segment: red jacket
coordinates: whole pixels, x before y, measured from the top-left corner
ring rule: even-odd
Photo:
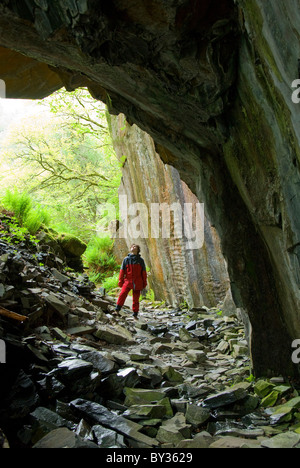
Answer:
[[[129,253],[127,257],[123,260],[119,276],[119,281],[118,285],[121,287],[125,284],[129,287],[135,290],[143,290],[147,285],[147,276],[145,263],[143,259],[140,254],[136,255]]]

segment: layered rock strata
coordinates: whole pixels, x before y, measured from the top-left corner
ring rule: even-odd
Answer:
[[[136,126],[131,126],[126,122],[125,115],[110,118],[112,136],[115,150],[122,165],[122,182],[119,190],[120,200],[120,225],[118,230],[114,230],[115,240],[114,252],[121,263],[132,243],[138,243],[141,247],[141,254],[144,258],[149,269],[149,284],[157,300],[165,300],[174,306],[180,306],[186,301],[190,307],[215,306],[223,300],[230,285],[225,262],[221,252],[220,242],[216,232],[205,216],[205,207],[201,206],[197,198],[180,178],[178,171],[173,167],[163,163],[155,149],[155,145],[151,137]],[[191,232],[186,233],[187,223],[190,217],[186,216],[185,208],[189,208],[192,219]],[[203,217],[196,212],[197,208],[204,209]],[[130,229],[131,223],[135,223],[137,230]],[[131,214],[130,208],[134,208]]]

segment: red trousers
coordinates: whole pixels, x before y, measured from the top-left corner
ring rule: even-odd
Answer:
[[[133,304],[132,308],[133,312],[138,313],[139,311],[139,300],[141,291],[139,290],[135,290],[129,286],[125,284],[124,284],[119,295],[118,302],[117,300],[117,305],[121,307],[123,306],[128,295],[131,289],[133,289]]]

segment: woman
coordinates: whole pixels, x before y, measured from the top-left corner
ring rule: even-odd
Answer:
[[[123,260],[119,276],[119,281],[118,285],[122,288],[118,299],[115,311],[117,313],[121,310],[130,291],[133,290],[133,317],[137,320],[139,311],[139,300],[141,291],[147,287],[147,276],[145,263],[143,259],[140,255],[140,246],[135,244],[131,245],[130,253]]]

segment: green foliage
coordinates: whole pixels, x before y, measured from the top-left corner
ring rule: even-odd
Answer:
[[[102,282],[101,286],[107,290],[107,291],[111,291],[117,288],[118,286],[119,277],[119,273],[117,272],[116,272],[111,276],[109,276],[105,278]]]
[[[12,211],[17,219],[21,222],[23,222],[32,208],[32,200],[29,195],[25,192],[21,193],[15,188],[13,192],[7,188],[5,196],[2,199],[2,205],[7,209]]]
[[[8,216],[0,222],[0,236],[1,240],[10,244],[15,245],[28,241],[29,243],[36,244],[39,242],[35,236],[30,234],[27,228],[20,225],[18,220],[13,216]]]
[[[112,252],[114,241],[108,236],[99,237],[95,236],[89,241],[84,257],[85,262],[89,270],[89,276],[92,281],[98,284],[100,284],[107,289],[115,288],[117,284],[116,278],[117,272],[120,268]]]
[[[147,291],[146,295],[146,299],[152,302],[155,302],[155,294],[153,290],[151,289]]]
[[[13,212],[16,220],[20,225],[32,235],[36,234],[37,231],[40,230],[43,225],[49,225],[50,221],[50,214],[45,208],[38,204],[34,204],[33,199],[25,192],[20,192],[16,189],[13,191],[7,189],[5,196],[2,198],[1,202],[4,208]]]
[[[249,374],[251,375],[245,379],[246,381],[251,383],[255,381],[255,376],[254,378],[253,374]]]
[[[24,226],[29,230],[30,234],[34,234],[38,231],[40,230],[43,225],[45,226],[49,225],[51,221],[51,217],[48,211],[44,208],[40,206],[39,205],[36,209],[29,211],[24,222]]]
[[[30,116],[6,129],[6,136],[2,143],[0,153],[0,202],[2,197],[4,207],[13,212],[19,227],[12,228],[15,233],[14,238],[19,240],[28,234],[32,235],[45,226],[49,226],[59,233],[71,234],[89,245],[84,258],[92,281],[99,283],[103,281],[113,282],[115,271],[119,268],[112,254],[113,243],[110,238],[96,238],[95,234],[101,225],[102,230],[108,233],[108,226],[112,219],[118,218],[119,206],[118,191],[122,175],[121,166],[124,161],[120,164],[113,148],[109,130],[107,108],[100,102],[94,100],[86,89],[78,89],[71,93],[63,89],[42,101],[38,105],[44,107],[43,115]],[[98,208],[108,204],[116,208],[109,213],[100,212]],[[6,187],[17,187],[12,189],[5,192]],[[10,232],[8,240],[13,240]]]
[[[88,244],[87,249],[84,256],[88,266],[92,268],[97,270],[99,266],[109,263],[111,258],[110,255],[113,246],[113,242],[108,236],[104,237],[98,237],[94,236]]]
[[[86,89],[78,89],[71,93],[61,90],[39,103],[45,107],[44,118],[29,117],[23,126],[14,127],[2,146],[0,154],[0,196],[4,187],[16,186],[20,192],[34,193],[34,198],[47,207],[51,214],[52,225],[59,231],[69,232],[87,241],[93,236],[99,223],[106,229],[110,221],[106,215],[99,216],[98,206],[108,203],[114,205],[117,219],[119,210],[118,190],[122,174],[118,159],[113,149],[111,138],[108,129],[105,106],[92,98]]]
[[[188,309],[189,307],[187,301],[184,299],[180,304],[180,306],[179,304],[180,309]]]

